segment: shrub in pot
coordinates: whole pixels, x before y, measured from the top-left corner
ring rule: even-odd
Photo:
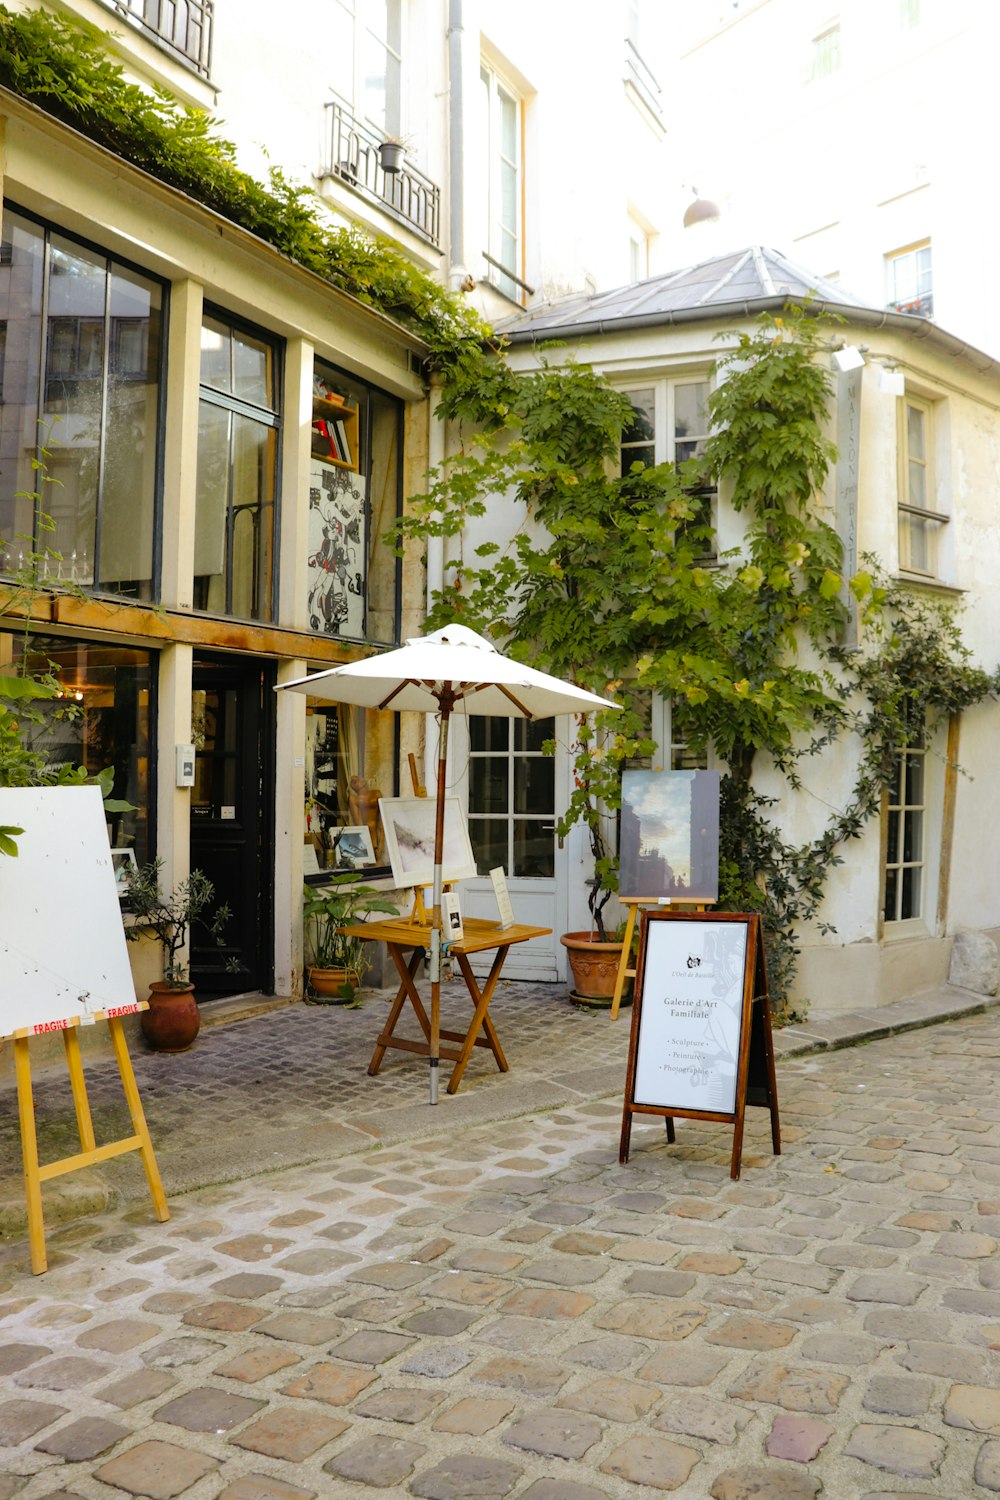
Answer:
[[[355,999],[370,964],[367,956],[365,939],[346,934],[341,929],[365,920],[373,913],[398,916],[398,908],[383,897],[374,887],[355,884],[353,875],[322,886],[305,885],[303,910],[308,983],[312,993],[307,997],[317,1003],[351,1003]]]
[[[199,870],[192,871],[169,895],[163,892],[158,875],[163,862],[158,859],[127,874],[128,904],[136,922],[126,927],[126,939],[136,941],[149,931],[159,940],[163,955],[163,980],[150,984],[149,1009],[142,1013],[140,1024],[145,1040],[154,1051],[181,1052],[193,1044],[202,1022],[184,954],[190,928],[198,920],[221,946],[231,911],[227,904],[221,905],[210,918],[208,913],[214,894],[214,884]]]

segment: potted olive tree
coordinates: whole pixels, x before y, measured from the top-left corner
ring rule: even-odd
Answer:
[[[200,1029],[201,1020],[185,954],[189,931],[194,922],[200,922],[220,946],[232,911],[224,904],[209,918],[208,911],[214,895],[214,884],[199,870],[192,871],[168,896],[162,889],[159,877],[162,860],[158,859],[127,875],[128,905],[136,921],[126,927],[126,939],[136,941],[150,931],[160,943],[163,955],[163,980],[150,983],[149,1009],[142,1013],[140,1025],[145,1039],[153,1051],[178,1052],[191,1047]]]
[[[353,883],[354,876],[319,887],[305,885],[303,908],[308,981],[311,993],[307,997],[315,1003],[340,1004],[353,1002],[370,965],[366,951],[366,940],[341,931],[344,927],[364,921],[372,913],[398,916],[398,908],[380,895],[374,887]]]

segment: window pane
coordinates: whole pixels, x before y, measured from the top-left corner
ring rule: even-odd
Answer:
[[[540,752],[545,742],[554,739],[554,719],[549,717],[544,719],[532,720],[516,719],[512,720],[514,735],[513,741],[515,750]]]
[[[896,810],[888,814],[887,823],[887,834],[886,857],[887,863],[894,865],[898,863],[899,857],[899,837],[900,815]]]
[[[515,811],[521,813],[543,813],[551,817],[554,809],[554,760],[548,756],[529,759],[519,758],[515,760]]]
[[[201,337],[201,356],[200,379],[201,384],[216,390],[232,393],[232,351],[230,329],[212,317],[206,317],[203,322]]]
[[[655,439],[655,394],[652,389],[627,392],[628,398],[631,403],[634,416],[622,433],[622,443],[653,443]]]
[[[56,527],[49,544],[63,556],[63,576],[83,585],[94,582],[99,473],[104,420],[105,302],[107,283],[105,260],[54,237],[51,245],[45,383],[43,413],[48,431],[48,474],[56,482],[47,488],[46,505]]]
[[[226,607],[225,581],[227,516],[230,484],[230,412],[201,401],[199,413],[199,433],[195,525],[195,604],[197,608],[224,614]]]
[[[233,419],[233,462],[231,598],[230,612],[238,618],[270,618],[270,545],[272,507],[270,503],[274,487],[275,429],[237,414]]]
[[[48,766],[83,765],[91,776],[112,767],[114,774],[112,796],[132,805],[130,811],[105,814],[112,846],[132,848],[140,865],[150,858],[148,813],[151,805],[149,746],[151,678],[150,653],[138,650],[32,635],[26,643],[20,634],[0,637],[0,658],[17,668],[26,657],[30,670],[52,670],[73,707],[70,717],[59,702],[40,704],[43,721],[38,727],[25,724],[27,741],[43,752]]]
[[[99,583],[117,592],[142,597],[152,597],[153,524],[155,501],[158,400],[158,371],[161,329],[159,289],[123,271],[112,274],[110,286],[111,338],[108,385],[108,416],[100,532]]]
[[[488,875],[490,870],[499,866],[508,867],[507,825],[505,820],[470,817],[469,822],[470,836],[476,860],[478,875]]]
[[[470,808],[478,813],[506,813],[508,806],[508,762],[505,758],[481,757],[472,759],[469,766],[470,788]]]
[[[917,867],[906,867],[901,872],[900,915],[900,920],[905,920],[921,916],[921,869]]]
[[[906,755],[906,782],[905,793],[907,806],[923,806],[923,789],[924,755],[922,751]]]
[[[683,383],[674,388],[674,407],[675,415],[674,426],[675,438],[690,436],[700,437],[707,434],[708,422],[707,404],[708,394],[708,382]]]
[[[885,921],[898,921],[897,903],[898,889],[897,870],[894,868],[886,870],[884,910]]]
[[[907,443],[908,453],[911,459],[922,459],[926,457],[925,442],[925,413],[923,409],[912,405],[907,405]]]
[[[245,333],[236,331],[232,340],[234,363],[234,394],[241,399],[263,407],[272,408],[275,404],[273,397],[273,352],[271,346]]]
[[[550,878],[554,877],[554,855],[552,826],[537,820],[527,819],[515,819],[513,827],[514,841],[513,864],[513,875],[517,877]]]
[[[507,752],[509,745],[510,727],[511,721],[505,718],[471,715],[469,719],[470,741],[472,751]]]
[[[0,570],[17,572],[20,557],[32,548],[33,504],[30,495],[39,485],[31,467],[37,437],[44,439],[44,424],[38,425],[39,371],[44,241],[40,228],[16,216],[4,206],[3,232],[11,254],[0,266],[0,312],[6,324],[6,350],[2,404],[0,408]]]

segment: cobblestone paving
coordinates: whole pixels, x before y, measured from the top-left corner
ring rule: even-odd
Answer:
[[[750,1112],[742,1181],[728,1181],[729,1129],[682,1121],[672,1149],[658,1124],[635,1126],[630,1164],[617,1164],[620,1099],[588,1100],[176,1197],[168,1225],[155,1225],[145,1205],[68,1225],[49,1234],[50,1272],[32,1279],[22,1243],[0,1255],[0,1500],[95,1500],[132,1495],[159,1500],[306,1500],[381,1494],[446,1500],[592,1500],[672,1493],[684,1500],[892,1500],[902,1496],[959,1499],[1000,1494],[1000,1105],[995,1096],[1000,1016],[995,1013],[779,1066],[785,1155],[770,1157],[766,1112]]]

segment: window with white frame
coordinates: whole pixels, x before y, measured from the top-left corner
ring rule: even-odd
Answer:
[[[834,21],[825,27],[813,37],[810,74],[810,81],[816,82],[831,76],[841,68],[841,30],[839,21]]]
[[[648,466],[669,461],[679,466],[703,453],[710,431],[709,407],[710,383],[706,377],[663,380],[647,387],[626,392],[633,407],[633,420],[623,432],[621,444],[621,475],[626,476],[635,462]],[[711,525],[714,520],[715,491],[713,487],[698,485],[689,491],[696,503],[695,524]],[[705,556],[714,556],[714,547],[706,548]]]
[[[382,136],[400,136],[402,117],[401,99],[403,0],[332,0],[328,13],[330,31],[324,53],[329,60],[332,88],[353,110],[357,118],[369,124]]]
[[[931,246],[930,241],[891,253],[885,257],[887,294],[887,306],[894,311],[928,317],[933,314],[933,283]]]
[[[899,13],[900,29],[905,30],[913,30],[920,24],[920,0],[899,0]]]
[[[940,569],[938,553],[942,529],[950,517],[942,507],[936,475],[934,443],[936,403],[908,392],[899,402],[898,463],[899,467],[898,504],[899,567],[902,571],[929,576],[938,576]]]
[[[895,755],[892,781],[887,791],[885,805],[883,889],[883,917],[886,925],[923,917],[926,884],[925,791],[926,749],[921,731],[914,734],[911,741],[898,747]]]
[[[486,152],[486,242],[487,278],[496,288],[515,301],[522,301],[522,226],[521,185],[522,181],[521,100],[517,94],[488,63],[483,62],[480,73],[481,89],[482,135]]]

